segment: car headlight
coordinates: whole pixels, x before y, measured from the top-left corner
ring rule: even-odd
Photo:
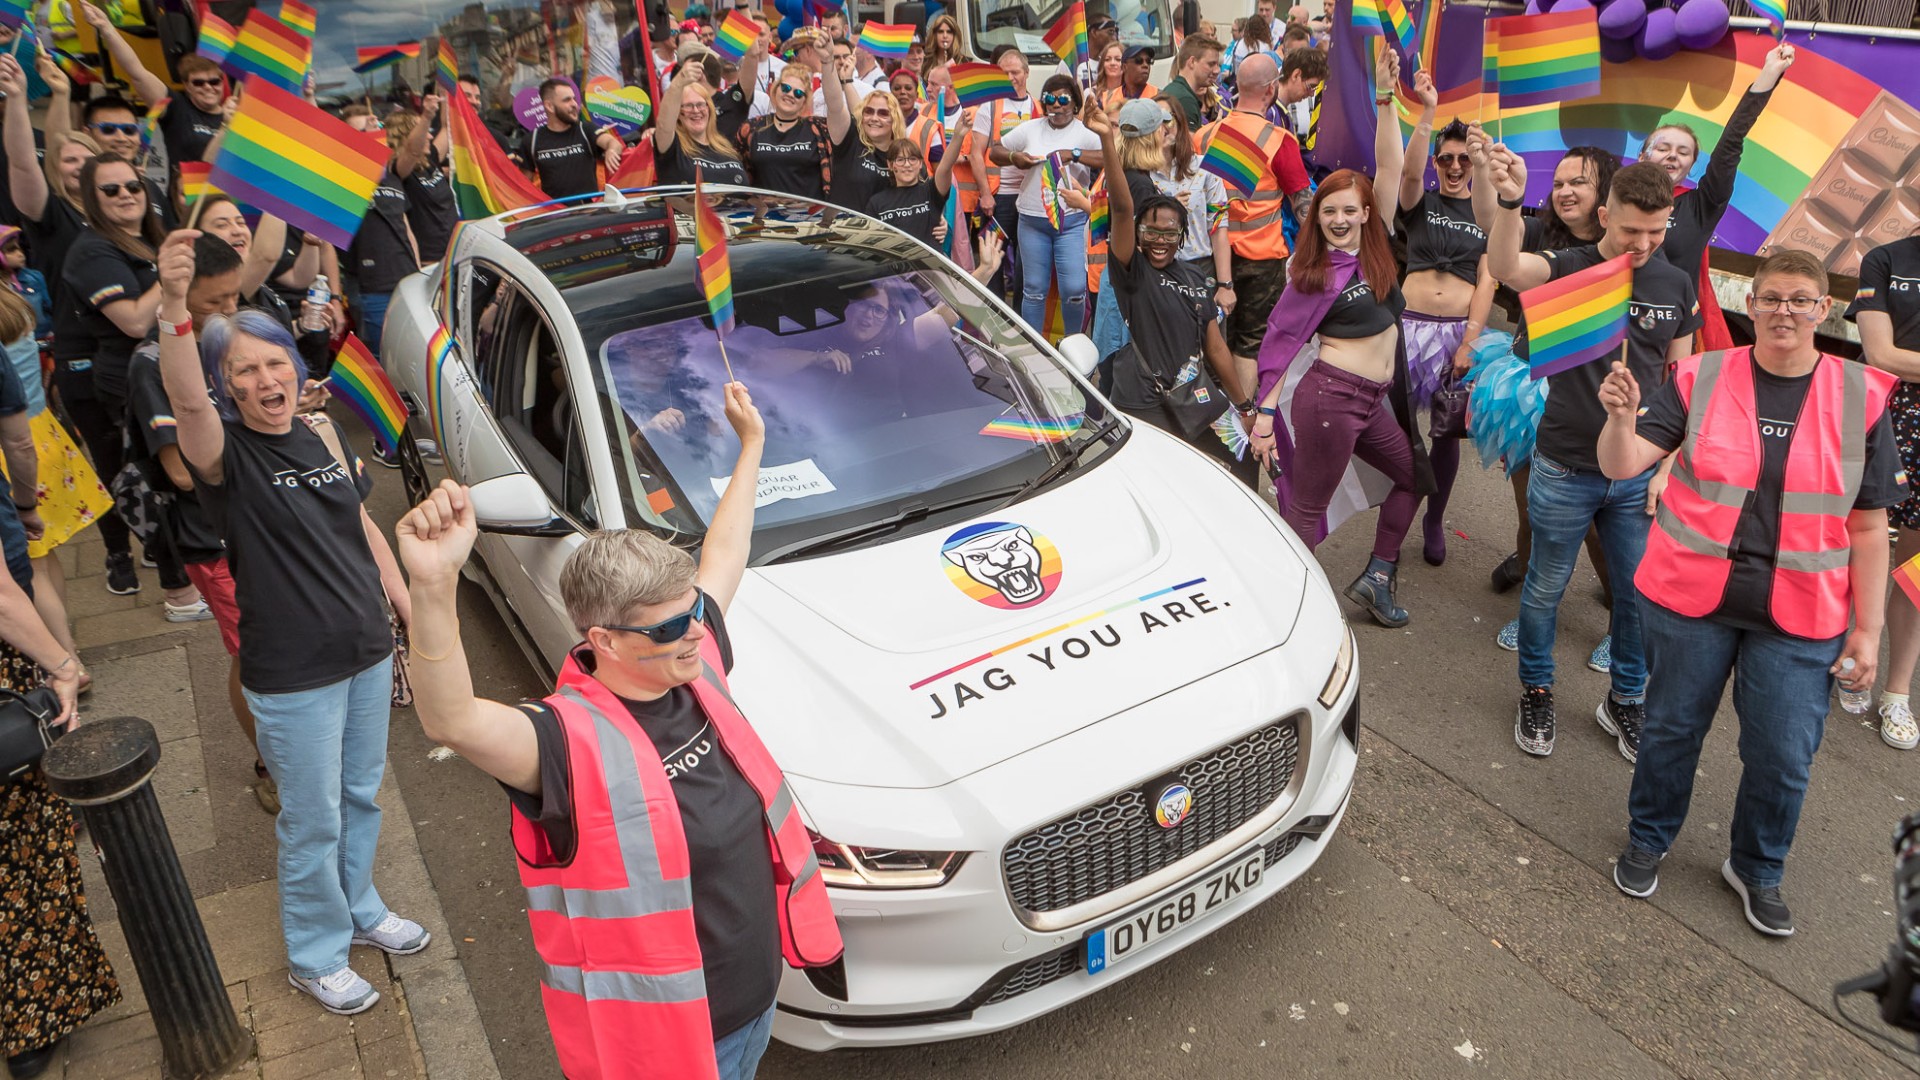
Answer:
[[[1317,700],[1325,707],[1332,708],[1343,693],[1352,675],[1354,663],[1355,649],[1354,638],[1351,629],[1343,625],[1341,642],[1332,669]]]
[[[841,844],[808,830],[824,882],[833,887],[883,889],[929,888],[944,884],[958,869],[964,858],[965,852],[937,851],[918,851],[863,847]]]

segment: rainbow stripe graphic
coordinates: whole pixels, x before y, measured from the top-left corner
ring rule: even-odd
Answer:
[[[180,191],[185,202],[189,207],[200,198],[209,193],[213,189],[208,177],[213,165],[204,161],[181,161],[178,166]]]
[[[1445,0],[1427,0],[1422,9],[1417,32],[1418,46],[1414,52],[1417,63],[1408,66],[1405,82],[1410,86],[1413,73],[1422,70],[1434,72],[1441,26],[1444,16]]]
[[[378,137],[361,132],[268,81],[249,78],[242,101],[231,120],[208,179],[219,189],[343,249],[350,245],[387,163],[388,153]]]
[[[391,454],[398,446],[405,427],[408,411],[390,378],[368,348],[355,334],[349,333],[338,353],[326,384],[331,392],[367,424],[383,453]]]
[[[759,25],[746,14],[737,10],[731,10],[716,30],[713,47],[716,52],[734,62],[739,62],[756,41],[760,33]]]
[[[1083,416],[1079,415],[1064,418],[1044,417],[1027,417],[1008,414],[989,422],[978,434],[987,436],[1020,439],[1037,443],[1058,443],[1068,438],[1082,426]]]
[[[1088,32],[1084,0],[1076,0],[1043,36],[1049,48],[1065,63],[1084,62],[1088,56]]]
[[[1416,34],[1415,26],[1402,0],[1354,0],[1352,22],[1353,29],[1361,33],[1390,37],[1403,53],[1410,50]]]
[[[956,95],[962,108],[972,108],[982,106],[996,100],[1011,100],[1018,96],[1010,77],[994,64],[978,62],[964,62],[951,64],[949,70]]]
[[[445,426],[442,420],[444,401],[442,387],[444,375],[452,354],[453,342],[450,332],[445,324],[440,324],[429,339],[425,366],[426,410],[438,445],[445,447]]]
[[[1600,94],[1601,80],[1597,9],[1588,7],[1533,16],[1513,16],[1492,21],[1497,37],[1496,68],[1502,108],[1516,108],[1583,99]]]
[[[697,280],[708,305],[716,334],[724,335],[735,327],[735,314],[725,225],[705,199],[700,171],[696,168],[694,215]]]
[[[1105,242],[1110,238],[1111,224],[1110,201],[1107,191],[1103,189],[1092,195],[1092,203],[1088,223],[1089,234],[1091,242],[1096,244]]]
[[[282,0],[279,16],[280,21],[309,39],[315,37],[317,22],[317,13],[315,9],[297,0]]]
[[[1892,574],[1893,580],[1916,606],[1920,606],[1920,556],[1916,556],[1894,570]]]
[[[1056,547],[1043,535],[1021,524],[990,520],[966,526],[949,535],[941,547],[941,563],[950,581],[970,599],[1002,610],[1021,610],[1037,605],[1053,595],[1062,575],[1062,561]],[[969,561],[985,566],[1018,568],[1002,570],[999,588],[980,582],[964,568]],[[1029,545],[1039,556],[1038,568],[1025,566],[1023,557]],[[1024,598],[1017,601],[1008,598],[1008,592]]]
[[[436,78],[440,87],[450,95],[457,90],[459,68],[453,47],[449,41],[443,37],[438,42],[435,61]]]
[[[1755,12],[1770,23],[1776,41],[1784,39],[1785,23],[1787,16],[1788,0],[1749,0],[1749,4]]]
[[[277,19],[255,10],[250,12],[226,61],[227,68],[238,76],[256,75],[255,85],[265,82],[293,94],[299,94],[311,57],[312,39]]]
[[[1250,137],[1229,124],[1221,123],[1215,127],[1200,164],[1201,169],[1220,177],[1226,184],[1247,195],[1253,194],[1263,170],[1259,149]]]
[[[1058,231],[1062,226],[1064,212],[1061,203],[1061,190],[1071,186],[1064,172],[1060,153],[1056,152],[1047,156],[1041,165],[1041,196],[1046,217],[1051,227]]]
[[[870,21],[864,24],[857,43],[858,47],[877,57],[903,59],[909,54],[916,28],[911,24],[884,24]]]
[[[1484,28],[1482,78],[1480,88],[1480,111],[1483,122],[1498,121],[1501,115],[1499,68],[1499,57],[1500,42],[1498,20],[1489,20]]]
[[[230,23],[203,9],[201,16],[196,54],[224,67],[228,57],[238,40],[238,32]]]
[[[1100,619],[1141,605],[1164,596],[1189,589],[1205,583],[1208,579],[1202,577],[1160,589],[1082,616],[1040,632],[994,648],[942,671],[911,683],[908,689],[915,690],[975,665],[1094,620]],[[1040,537],[1035,533],[1036,548]]]
[[[1532,379],[1538,380],[1605,357],[1621,347],[1627,333],[1630,297],[1633,279],[1630,253],[1521,293],[1520,297],[1525,317]]]
[[[367,47],[361,47],[356,50],[356,62],[352,71],[362,74],[395,64],[404,59],[418,56],[422,47],[420,42],[413,42]]]

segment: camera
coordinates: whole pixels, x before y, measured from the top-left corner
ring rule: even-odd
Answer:
[[[1873,993],[1879,1001],[1881,1018],[1887,1025],[1920,1034],[1920,811],[1903,818],[1893,833],[1894,868],[1893,879],[1896,920],[1896,939],[1883,966],[1876,971],[1835,986],[1836,1009],[1839,996],[1863,992]]]

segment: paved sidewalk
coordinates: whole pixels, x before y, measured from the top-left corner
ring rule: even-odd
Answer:
[[[60,549],[69,577],[68,600],[78,645],[97,687],[82,703],[85,716],[135,715],[151,721],[162,741],[162,757],[153,783],[236,1011],[256,1035],[256,1055],[228,1076],[275,1080],[422,1077],[497,1080],[498,1072],[459,958],[416,841],[411,816],[390,768],[378,800],[385,813],[375,878],[390,907],[434,932],[432,947],[412,957],[389,957],[371,948],[354,948],[351,965],[379,989],[383,1000],[359,1017],[334,1017],[288,984],[278,919],[273,822],[251,792],[254,756],[227,705],[227,657],[214,623],[174,624],[165,621],[155,572],[141,569],[142,593],[122,598],[105,592],[102,545],[92,536]],[[48,1077],[76,1080],[162,1076],[160,1045],[104,878],[83,836],[83,863],[95,925],[115,965],[125,1000],[74,1033]],[[412,722],[406,713],[395,713],[395,725]]]

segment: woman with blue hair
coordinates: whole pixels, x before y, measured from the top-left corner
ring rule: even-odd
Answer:
[[[241,681],[255,719],[259,751],[278,787],[282,808],[277,820],[279,895],[290,982],[336,1014],[358,1014],[378,1001],[378,993],[346,964],[351,944],[368,944],[397,955],[418,952],[429,943],[425,930],[388,910],[371,881],[381,814],[375,800],[385,763],[393,658],[386,597],[392,598],[402,623],[411,619],[407,594],[389,545],[360,504],[372,487],[360,458],[347,451],[331,422],[296,411],[307,371],[286,329],[272,316],[252,310],[206,318],[198,341],[187,297],[196,266],[193,229],[173,232],[159,251],[159,349],[162,380],[176,419],[179,446],[207,515],[226,543],[239,611]]]

